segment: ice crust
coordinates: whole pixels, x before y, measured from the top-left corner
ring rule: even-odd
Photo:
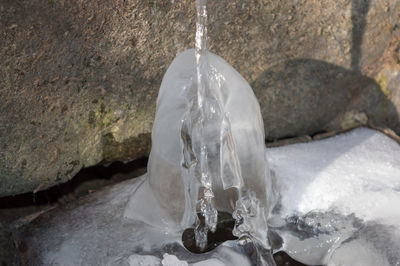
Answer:
[[[274,185],[281,197],[273,212],[270,228],[280,234],[284,242],[281,249],[285,250],[296,259],[308,264],[347,265],[400,265],[400,194],[399,190],[400,174],[400,146],[394,141],[380,132],[362,128],[332,138],[305,144],[298,144],[266,150],[275,181]],[[201,262],[205,265],[253,265],[250,259],[240,252],[235,241],[231,241],[206,254],[196,255],[185,250],[180,243],[180,235],[168,230],[169,226],[157,227],[142,222],[143,213],[152,210],[152,221],[163,219],[164,215],[153,208],[153,203],[143,196],[150,190],[146,183],[148,175],[124,182],[102,191],[97,192],[69,206],[43,214],[30,224],[22,228],[18,232],[28,250],[24,255],[31,265],[133,265],[143,263],[161,262],[166,254],[172,255],[190,265]],[[131,213],[129,218],[124,218],[124,213],[132,194],[136,195],[142,186],[144,191],[136,199],[143,207],[135,213]]]
[[[277,228],[278,233],[284,238],[283,248],[293,257],[305,263],[312,264],[347,265],[400,265],[400,145],[380,132],[364,128],[360,128],[328,139],[305,144],[297,144],[284,147],[270,149],[266,151],[269,164],[273,170],[280,199],[273,216],[270,220],[271,226]]]
[[[268,162],[280,181],[281,204],[286,207],[280,212],[284,215],[295,212],[306,213],[313,211],[326,211],[334,208],[343,215],[356,214],[358,218],[368,221],[384,219],[387,223],[396,225],[400,223],[400,210],[395,212],[388,206],[395,205],[400,206],[400,148],[398,144],[384,135],[370,129],[357,129],[348,133],[333,137],[328,140],[320,141],[309,144],[297,144],[279,148],[274,148],[267,151]]]

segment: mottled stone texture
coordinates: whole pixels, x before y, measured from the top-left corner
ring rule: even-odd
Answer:
[[[8,195],[43,189],[70,179],[83,167],[118,160],[130,160],[148,155],[157,93],[164,72],[177,53],[194,46],[195,13],[193,0],[156,1],[122,0],[0,0],[0,196]],[[400,2],[389,0],[342,0],[328,1],[310,0],[284,1],[216,0],[209,3],[209,22],[210,48],[234,66],[252,85],[261,104],[265,124],[267,140],[312,134],[370,123],[379,126],[387,126],[399,133],[400,91],[399,57],[400,37]]]

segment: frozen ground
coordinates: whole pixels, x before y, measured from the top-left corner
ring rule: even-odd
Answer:
[[[270,167],[273,173],[274,185],[280,196],[270,221],[272,230],[279,234],[283,241],[279,249],[285,250],[297,260],[311,264],[348,265],[400,265],[400,146],[394,141],[381,133],[369,129],[361,128],[332,138],[305,144],[297,144],[266,150]],[[243,254],[235,241],[229,242],[208,253],[197,255],[189,253],[180,244],[180,234],[159,222],[164,216],[159,213],[151,200],[150,190],[146,190],[147,179],[144,177],[124,182],[93,194],[68,206],[45,213],[32,222],[19,228],[16,233],[17,240],[23,263],[31,265],[210,265],[252,265],[252,261]],[[136,202],[142,206],[143,212],[152,213],[154,224],[150,225],[140,221],[143,216],[139,210],[128,217],[124,213],[130,199],[139,187],[144,198],[136,197]]]

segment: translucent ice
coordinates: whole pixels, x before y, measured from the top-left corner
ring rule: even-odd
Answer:
[[[221,121],[221,127],[216,127],[212,123],[206,130],[204,134],[208,150],[208,168],[211,176],[221,177],[221,164],[224,169],[222,178],[214,178],[212,184],[212,191],[216,195],[213,200],[217,210],[232,213],[239,196],[238,188],[244,187],[254,193],[260,201],[260,207],[266,213],[267,193],[266,163],[264,156],[264,131],[258,103],[248,83],[227,63],[221,58],[211,53],[207,53],[210,72],[208,71],[207,86],[217,93],[218,101],[215,105],[214,112],[223,112],[220,117],[226,117],[225,121]],[[193,207],[197,205],[197,198],[188,195],[189,191],[198,191],[202,185],[199,179],[187,179],[189,171],[198,171],[197,167],[190,167],[196,163],[195,152],[185,148],[185,145],[201,151],[201,147],[192,142],[200,138],[193,137],[198,133],[195,126],[184,123],[188,111],[196,94],[194,89],[196,73],[195,54],[194,50],[189,50],[177,56],[167,71],[162,82],[157,103],[157,110],[152,135],[152,147],[148,169],[150,190],[161,209],[166,211],[169,218],[184,229],[193,225],[195,221]],[[126,217],[130,217],[135,214],[135,204],[139,199],[132,197],[131,206],[127,208]],[[224,131],[227,123],[229,123],[229,131]],[[189,132],[181,129],[187,125]],[[234,145],[234,154],[229,153]],[[152,218],[144,218],[147,222]],[[214,113],[210,112],[211,118]]]

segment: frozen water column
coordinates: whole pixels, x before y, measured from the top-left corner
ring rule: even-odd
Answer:
[[[183,146],[181,139],[181,130],[184,117],[190,105],[191,97],[195,97],[196,73],[195,52],[193,48],[178,55],[169,67],[162,81],[157,101],[156,115],[152,133],[152,147],[148,166],[149,184],[152,191],[162,209],[166,210],[169,215],[175,222],[180,223],[184,227],[191,225],[189,221],[182,221],[185,208],[185,188],[182,176]],[[266,206],[269,185],[266,176],[267,171],[264,151],[265,141],[263,121],[260,112],[259,104],[251,88],[244,78],[224,60],[220,57],[208,52],[208,58],[209,70],[207,76],[210,88],[214,90],[218,90],[219,102],[223,112],[229,120],[231,127],[231,133],[235,148],[232,152],[236,152],[243,180],[242,189],[245,193],[248,190],[254,191],[258,199]],[[234,188],[224,190],[221,177],[213,176],[213,191],[215,195],[215,205],[218,211],[232,212],[238,197],[238,190]],[[213,143],[217,150],[222,143]],[[217,161],[221,158],[209,158],[209,160]]]

